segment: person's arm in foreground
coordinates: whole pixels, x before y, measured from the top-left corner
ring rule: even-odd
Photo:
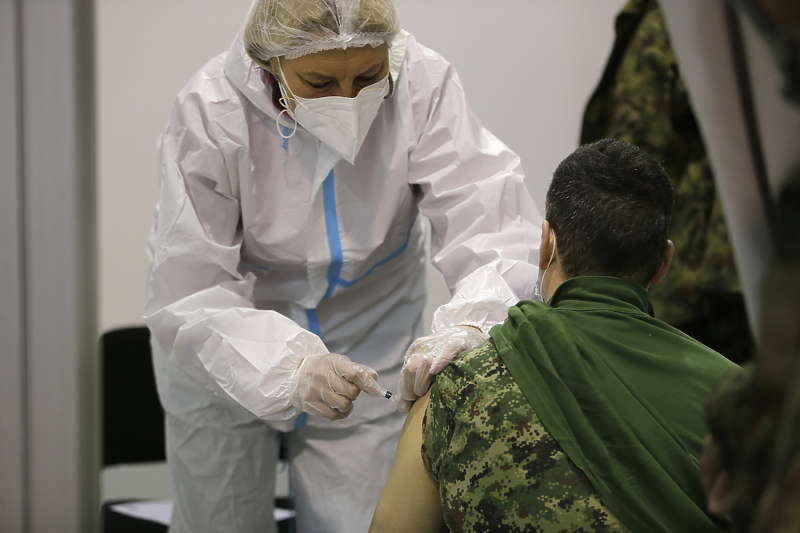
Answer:
[[[389,478],[375,512],[369,531],[371,533],[422,533],[447,531],[443,522],[439,497],[438,484],[426,471],[421,458],[422,430],[422,422],[428,405],[429,393],[419,399],[412,407],[405,422],[392,468]]]

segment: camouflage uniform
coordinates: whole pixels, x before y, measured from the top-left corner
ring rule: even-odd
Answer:
[[[498,355],[493,343],[489,342],[461,356],[437,377],[423,424],[422,458],[426,468],[438,481],[445,522],[451,532],[624,532],[628,531],[605,507],[587,478],[572,462],[544,427]]]
[[[690,105],[688,94],[668,38],[663,18],[655,0],[631,0],[615,21],[617,37],[603,76],[585,111],[581,144],[612,137],[637,145],[658,159],[670,175],[675,193],[675,204],[669,236],[675,245],[675,255],[668,275],[648,292],[658,317],[685,332],[734,361],[741,363],[749,358],[752,345],[743,301],[728,235],[704,145]]]

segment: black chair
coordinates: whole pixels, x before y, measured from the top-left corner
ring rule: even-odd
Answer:
[[[105,333],[101,336],[103,428],[103,468],[115,465],[166,462],[165,447],[164,413],[157,394],[149,337],[149,330],[143,326],[117,329]],[[133,517],[117,512],[111,507],[116,504],[130,502],[136,500],[115,500],[103,502],[101,510],[102,532],[107,533],[166,533],[168,528],[163,524]]]
[[[158,397],[151,354],[149,330],[145,326],[115,329],[104,333],[101,338],[103,426],[103,468],[121,464],[153,463],[166,462],[164,413]],[[101,510],[102,532],[107,533],[167,533],[168,527],[159,523],[126,515],[115,511],[113,505],[132,502],[136,499],[104,501]],[[293,527],[293,519],[278,522],[278,533],[288,533]],[[289,503],[285,498],[276,498],[275,507],[287,508]]]

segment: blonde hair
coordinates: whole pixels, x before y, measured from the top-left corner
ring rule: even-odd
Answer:
[[[255,0],[248,16],[244,32],[244,48],[252,60],[269,71],[269,58],[284,56],[291,59],[310,53],[332,49],[343,49],[368,45],[377,46],[385,42],[389,43],[399,30],[399,23],[393,0]]]

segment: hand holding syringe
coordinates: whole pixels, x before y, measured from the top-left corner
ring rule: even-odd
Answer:
[[[374,387],[378,389],[380,393],[379,396],[372,393],[366,388],[361,388],[371,396],[376,397],[384,398],[394,402],[398,402],[398,395],[394,392],[382,387],[374,380]],[[377,372],[373,377],[371,378],[376,379],[377,377]],[[374,388],[371,385],[369,388],[370,389]],[[348,377],[342,376],[346,379]]]

